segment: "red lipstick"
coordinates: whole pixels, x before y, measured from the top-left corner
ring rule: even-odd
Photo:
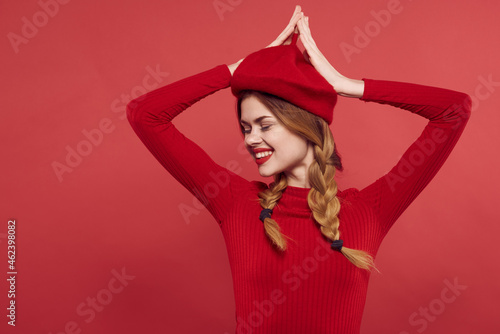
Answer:
[[[255,161],[258,165],[261,165],[268,161],[271,157],[273,152],[273,150],[268,148],[255,148],[257,149],[253,149],[253,150]],[[261,156],[262,155],[258,153],[263,153],[266,152],[270,152],[271,154],[261,157],[257,157],[257,155]]]

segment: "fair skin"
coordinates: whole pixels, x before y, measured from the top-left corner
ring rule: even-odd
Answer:
[[[307,171],[314,158],[312,147],[305,139],[287,130],[275,116],[253,96],[242,101],[241,110],[241,119],[244,130],[246,147],[258,163],[259,173],[263,176],[270,176],[283,171],[287,177],[288,186],[310,188]],[[299,33],[299,37],[305,49],[305,57],[315,68],[332,86],[339,96],[358,98],[363,97],[364,87],[364,81],[351,79],[344,76],[337,71],[320,51],[311,35],[309,24],[309,19],[302,11],[300,6],[296,6],[295,10],[289,23],[278,37],[268,47],[290,44],[291,38],[294,31]],[[228,66],[232,75],[242,60]],[[257,159],[256,153],[270,155],[263,158]],[[269,153],[256,152],[255,151],[268,151]]]
[[[243,100],[241,104],[241,114],[240,123],[243,129],[245,144],[248,150],[258,165],[260,175],[265,177],[272,176],[283,171],[287,178],[288,185],[297,187],[310,188],[307,173],[309,165],[314,161],[314,152],[312,144],[303,138],[287,129],[256,97],[251,96]]]

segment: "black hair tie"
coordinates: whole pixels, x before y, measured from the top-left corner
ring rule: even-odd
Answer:
[[[260,214],[259,218],[263,223],[266,218],[271,218],[271,213],[272,215],[273,211],[272,209],[263,209]]]
[[[341,252],[341,251],[343,244],[343,240],[339,239],[340,240],[334,240],[331,245],[331,248],[337,251]]]

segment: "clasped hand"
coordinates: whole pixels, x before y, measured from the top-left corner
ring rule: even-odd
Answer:
[[[311,34],[309,23],[309,17],[304,15],[300,6],[296,6],[295,10],[289,23],[277,38],[266,47],[271,47],[290,44],[294,32],[299,34],[299,38],[305,49],[304,56],[308,62],[312,64],[315,68],[333,87],[339,95],[350,97],[362,97],[364,89],[364,82],[360,80],[351,79],[344,76],[335,69],[321,52],[317,46]],[[242,59],[237,62],[228,66],[232,76],[238,65],[244,60]]]

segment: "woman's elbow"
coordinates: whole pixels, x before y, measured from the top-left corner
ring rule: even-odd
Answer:
[[[455,129],[461,128],[463,129],[467,123],[470,117],[472,108],[472,101],[471,97],[467,94],[459,92],[457,94],[453,100],[449,110],[450,110],[449,118],[449,122],[453,123]]]
[[[140,122],[140,103],[136,100],[138,99],[133,99],[127,104],[126,108],[126,112],[127,120],[128,120],[130,124],[136,124]]]
[[[457,109],[461,119],[469,119],[471,114],[472,108],[472,99],[469,95],[465,93],[461,93],[461,97],[457,102],[458,107]]]

